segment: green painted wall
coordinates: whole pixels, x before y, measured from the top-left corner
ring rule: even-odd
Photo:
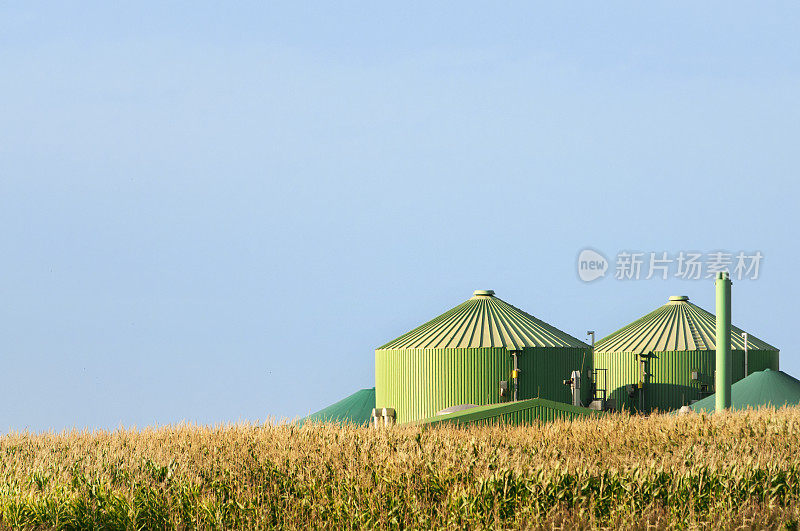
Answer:
[[[584,405],[588,405],[591,396],[588,377],[592,364],[591,349],[571,348],[527,348],[519,357],[519,366],[522,370],[520,378],[520,388],[519,399],[542,398],[564,403],[571,404],[572,400],[570,388],[563,384],[563,380],[570,378],[572,370],[580,370],[582,374],[582,394],[581,399]]]
[[[637,356],[633,353],[611,353],[595,352],[593,358],[594,367],[598,369],[607,369],[607,383],[608,397],[616,399],[618,409],[625,407],[631,411],[641,411],[646,413],[657,409],[662,411],[675,409],[708,395],[701,395],[701,384],[706,384],[710,394],[714,392],[714,373],[716,366],[716,354],[714,350],[683,351],[656,352],[648,361],[647,370],[650,374],[646,380],[643,390],[637,390],[632,398],[628,396],[625,387],[630,384],[635,386],[640,381],[640,368]],[[748,356],[749,374],[769,368],[775,370],[779,369],[779,351],[750,350]],[[733,370],[732,377],[733,383],[744,378],[744,352],[740,350],[732,350]],[[691,381],[691,371],[699,371],[701,378],[697,381]]]
[[[398,423],[431,417],[444,408],[461,404],[483,405],[500,403],[499,385],[501,380],[510,380],[513,361],[508,349],[490,348],[419,349],[376,349],[376,407],[391,407],[395,409]],[[519,399],[539,397],[565,403],[571,402],[570,391],[561,381],[570,377],[571,370],[582,369],[585,377],[592,365],[590,349],[555,347],[533,347],[524,349],[519,356],[520,380]],[[582,387],[584,403],[588,404],[589,386]]]

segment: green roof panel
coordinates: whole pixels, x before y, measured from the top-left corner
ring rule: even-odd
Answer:
[[[439,415],[407,423],[413,425],[460,424],[489,424],[498,423],[521,424],[530,424],[536,422],[545,422],[557,420],[571,420],[584,417],[602,415],[602,412],[544,399],[537,398],[513,402],[487,405],[470,408],[444,415]]]

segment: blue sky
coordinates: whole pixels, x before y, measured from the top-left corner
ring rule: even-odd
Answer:
[[[405,3],[401,6],[349,3],[332,5],[183,3],[59,4],[28,2],[0,6],[0,358],[0,430],[138,426],[186,421],[208,423],[300,416],[374,383],[374,348],[484,289],[582,339],[587,328],[605,335],[682,293],[713,312],[713,281],[579,281],[574,260],[585,246],[601,250],[612,260],[618,251],[759,250],[765,256],[759,280],[734,283],[733,323],[782,349],[781,368],[800,377],[795,335],[798,203],[800,158],[800,9],[797,4],[581,2],[570,4]]]

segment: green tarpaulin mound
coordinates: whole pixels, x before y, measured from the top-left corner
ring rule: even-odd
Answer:
[[[329,422],[343,424],[350,424],[365,425],[369,423],[371,419],[372,411],[375,407],[375,387],[367,389],[363,389],[325,408],[302,419],[299,423],[310,422]]]
[[[732,385],[731,390],[732,409],[737,410],[765,406],[780,407],[785,405],[794,406],[800,404],[800,381],[784,372],[767,369],[752,374]],[[702,411],[711,412],[715,411],[715,395],[711,395],[691,405],[692,409],[697,412]]]

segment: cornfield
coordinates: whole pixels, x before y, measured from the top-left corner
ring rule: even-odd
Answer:
[[[305,528],[309,527],[392,528],[490,527],[495,528],[675,528],[796,527],[800,518],[800,407],[705,416],[652,415],[648,418],[619,414],[585,420],[525,426],[363,428],[354,426],[273,424],[206,427],[184,425],[134,430],[31,434],[13,433],[0,437],[0,526],[18,528]]]

